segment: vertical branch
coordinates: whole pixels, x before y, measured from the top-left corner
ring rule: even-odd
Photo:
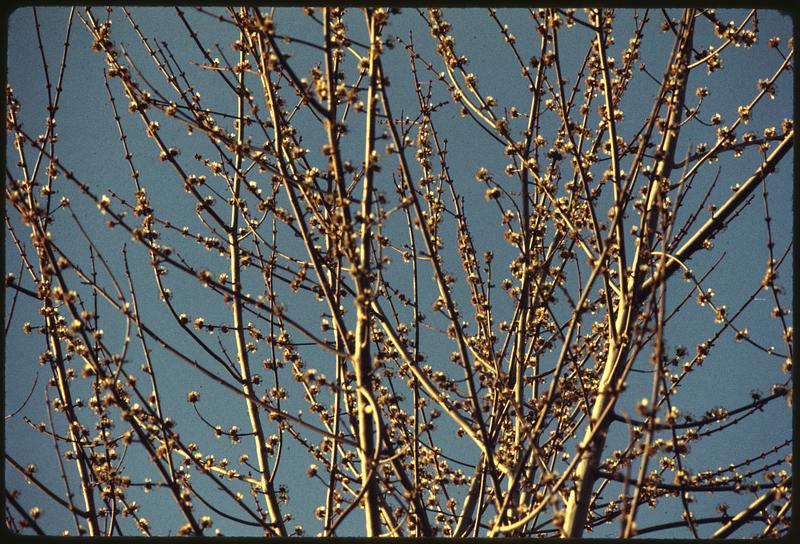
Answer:
[[[25,175],[24,184],[26,188],[25,203],[19,202],[18,207],[26,206],[24,213],[28,215],[39,262],[39,278],[38,287],[43,296],[43,305],[42,312],[45,318],[51,365],[60,399],[63,405],[68,424],[68,431],[73,450],[87,517],[88,531],[90,536],[100,535],[100,532],[92,484],[91,467],[82,446],[81,426],[74,410],[74,404],[69,384],[58,334],[58,325],[56,319],[57,312],[50,293],[55,261],[47,251],[47,235],[38,217],[32,212],[40,207],[33,197],[34,179],[28,179],[22,141],[18,140],[18,148]],[[9,120],[12,126],[17,126],[16,112],[15,108],[9,107]]]
[[[232,196],[230,225],[228,229],[228,242],[230,250],[230,273],[233,294],[232,298],[233,330],[235,335],[241,382],[256,448],[261,490],[265,496],[270,517],[280,536],[286,536],[286,530],[272,481],[266,442],[257,404],[251,399],[255,397],[244,331],[242,312],[241,274],[242,268],[238,221],[240,210],[240,188],[242,180],[242,165],[244,137],[244,98],[246,91],[244,80],[245,70],[240,69],[237,92],[237,146],[235,156],[235,167]],[[242,67],[245,59],[243,47],[239,54],[239,66]],[[239,39],[245,39],[242,32]]]
[[[358,425],[361,465],[361,485],[366,488],[365,499],[366,532],[368,537],[380,535],[379,503],[376,467],[369,466],[374,450],[380,446],[374,443],[373,419],[381,414],[370,414],[371,406],[364,397],[372,397],[372,361],[370,353],[371,337],[371,299],[374,295],[371,285],[371,268],[370,261],[373,181],[377,157],[374,151],[376,91],[378,73],[376,62],[380,45],[380,27],[374,10],[367,9],[370,43],[368,80],[369,78],[365,138],[365,172],[360,212],[361,228],[360,238],[361,242],[358,255],[358,264],[353,273],[356,290],[356,322],[354,363],[357,386],[364,389],[364,394],[357,395],[358,411]]]
[[[336,75],[334,68],[333,47],[330,24],[331,8],[325,7],[323,11],[324,48],[325,56],[327,95],[328,103],[325,125],[328,141],[328,151],[330,158],[330,163],[338,196],[338,201],[335,208],[341,208],[341,228],[342,250],[352,265],[356,266],[356,258],[353,254],[352,240],[353,228],[350,207],[350,200],[345,183],[343,166],[339,142],[340,132],[337,120]]]
[[[150,378],[155,404],[156,414],[161,422],[164,419],[161,398],[155,373],[150,354],[151,350],[148,347],[144,336],[142,332],[142,322],[139,310],[138,299],[134,287],[133,281],[128,262],[126,246],[123,246],[122,252],[125,271],[131,295],[133,317],[137,327],[137,331],[141,344],[146,367],[146,371]],[[169,482],[172,486],[176,485],[175,470],[172,458],[171,448],[168,447],[165,453],[168,465],[170,478]],[[170,441],[166,428],[162,428],[162,433],[164,444],[169,445]]]
[[[494,496],[495,500],[499,500],[500,494],[500,485],[495,466],[492,443],[489,438],[479,401],[472,367],[466,342],[461,325],[457,317],[458,313],[453,302],[449,286],[445,279],[445,275],[440,262],[441,256],[436,247],[429,231],[426,217],[421,208],[416,190],[412,183],[410,172],[403,148],[394,123],[389,122],[389,128],[398,151],[398,157],[402,173],[402,178],[407,187],[427,251],[430,255],[439,291],[445,302],[445,306],[455,329],[462,364],[464,369],[469,396],[472,407],[472,415],[478,426],[478,433],[470,433],[487,455],[487,459],[489,474],[496,492]],[[381,87],[381,98],[385,115],[391,121],[392,115],[385,89]]]
[[[664,343],[664,322],[666,302],[666,283],[662,283],[659,290],[657,304],[657,321],[652,359],[653,367],[653,376],[651,396],[649,406],[652,412],[649,414],[642,455],[636,480],[636,485],[630,506],[623,521],[623,538],[631,538],[635,533],[635,520],[641,497],[650,457],[655,453],[652,448],[652,443],[654,436],[655,421],[660,392],[660,387],[664,370],[663,360],[665,348]],[[658,268],[663,269],[667,261],[666,251],[662,251],[658,264]],[[666,249],[671,228],[667,228],[667,233],[662,240],[662,246]]]
[[[602,14],[602,8],[598,8],[595,13],[596,39],[597,49],[602,75],[605,100],[605,121],[607,125],[610,142],[613,179],[612,177],[614,203],[612,208],[615,214],[622,215],[624,206],[624,194],[621,188],[621,174],[619,146],[616,127],[616,105],[614,99],[614,92],[609,72],[608,60],[606,54],[606,35],[604,29],[605,25]],[[627,273],[625,251],[625,233],[623,216],[616,221],[616,243],[618,271],[620,294],[620,305],[624,305],[628,296]]]
[[[71,488],[63,461],[58,439],[57,439],[54,433],[51,437],[52,446],[58,460],[59,474],[64,485],[67,505],[67,509],[70,511],[78,533],[80,533],[80,523],[76,511],[76,507],[74,503],[74,494]],[[49,388],[45,388],[45,401],[47,409],[49,428],[55,429],[53,418],[53,411],[50,399]]]
[[[677,55],[669,72],[675,78],[669,105],[668,124],[660,148],[654,181],[650,184],[647,207],[642,222],[647,221],[649,237],[644,234],[633,259],[634,274],[629,281],[629,290],[634,294],[624,300],[621,296],[615,322],[610,324],[616,331],[616,335],[610,335],[608,351],[598,387],[599,391],[593,407],[586,433],[596,433],[588,448],[581,453],[581,461],[576,470],[576,485],[570,494],[566,509],[563,530],[565,537],[581,538],[585,527],[594,485],[598,477],[597,470],[612,419],[602,416],[612,410],[619,394],[614,386],[624,379],[625,366],[620,363],[626,360],[630,341],[629,336],[631,324],[636,320],[643,297],[637,287],[641,273],[639,269],[640,259],[650,256],[644,253],[655,235],[663,185],[660,181],[669,176],[675,152],[688,77],[687,66],[691,49],[694,20],[694,10],[686,9],[683,15],[681,31],[676,42]],[[617,209],[616,222],[620,221],[621,210]]]

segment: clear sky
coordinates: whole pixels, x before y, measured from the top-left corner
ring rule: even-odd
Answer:
[[[72,28],[57,125],[59,159],[98,194],[115,193],[132,202],[134,191],[103,80],[104,56],[91,50],[91,37],[77,13]],[[737,108],[757,95],[757,80],[771,77],[789,50],[785,42],[792,34],[791,18],[775,11],[758,11],[759,41],[752,49],[729,46],[722,54],[725,68],[710,75],[701,66],[690,78],[687,106],[697,105],[694,88],[707,85],[711,95],[702,102],[701,122],[689,122],[681,132],[676,160],[702,142],[715,143],[717,129],[707,125],[716,111],[727,126],[737,119]],[[40,466],[38,476],[60,495],[63,490],[49,439],[25,422],[48,421],[43,401],[49,369],[36,363],[44,345],[42,335],[23,335],[23,322],[38,323],[37,303],[19,295],[5,345],[5,414],[22,404],[36,380],[35,392],[22,412],[5,423],[6,450],[17,459]],[[507,160],[500,147],[449,103],[432,115],[441,137],[447,138],[448,162],[475,236],[478,256],[491,249],[497,255],[497,278],[506,277],[512,248],[504,241],[497,207],[484,199],[484,186],[473,181],[476,170],[483,166],[514,191],[519,183],[502,175]],[[234,461],[253,446],[248,436],[239,446],[215,437],[185,400],[189,390],[201,392],[200,413],[223,427],[249,428],[243,399],[221,389],[168,353],[152,345],[155,370],[165,399],[164,411],[177,422],[183,440],[200,444],[202,452]],[[723,334],[709,359],[689,376],[674,400],[682,410],[699,416],[716,405],[733,408],[749,402],[751,389],[764,391],[789,378],[781,371],[782,357],[768,355],[745,342],[735,342],[730,329]],[[732,226],[716,238],[713,251],[700,254],[688,264],[701,277],[724,251],[725,258],[703,283],[715,291],[714,303],[736,310],[758,287],[766,262],[764,203],[760,189]],[[204,353],[179,328],[159,298],[146,252],[119,229],[109,230],[95,207],[62,178],[58,178],[56,199],[68,195],[81,222],[120,279],[124,279],[121,249],[125,242],[143,319],[191,357],[203,361]],[[482,93],[492,95],[500,106],[527,112],[530,96],[516,61],[485,9],[446,9],[460,51],[469,56]],[[207,236],[182,183],[145,135],[140,121],[127,112],[127,102],[117,81],[110,81],[134,159],[157,216]],[[23,7],[10,14],[6,79],[22,105],[19,118],[30,135],[43,133],[47,98],[32,9]],[[741,461],[791,437],[791,410],[780,399],[742,425],[703,439],[685,462],[696,472]],[[133,7],[129,10],[145,35],[167,45],[201,95],[204,108],[235,114],[235,98],[217,73],[197,67],[205,61],[172,8]],[[305,475],[312,458],[287,434],[275,483],[289,487],[289,511],[310,537],[321,528],[312,511],[324,502],[324,484]],[[721,203],[757,168],[763,157],[752,147],[738,157],[724,153],[716,164],[703,166],[681,215],[686,218],[709,188],[719,167],[719,179],[707,203]],[[164,281],[173,291],[178,310],[211,323],[231,322],[230,309],[191,278],[173,269]],[[792,239],[792,151],[767,183],[776,255],[781,256]],[[691,301],[669,323],[666,339],[669,351],[682,344],[691,351],[717,330],[712,311]],[[415,117],[418,109],[405,48],[399,41],[384,56],[394,114]],[[779,322],[769,316],[776,302],[764,291],[735,322],[755,340],[785,355]],[[437,293],[429,268],[423,267],[421,288],[431,326],[422,333],[421,348],[432,367],[454,370],[446,361],[454,347],[435,329],[447,322],[429,308]],[[658,85],[641,70],[624,97],[620,136],[629,141],[648,115]],[[775,98],[761,101],[748,124],[737,130],[761,132],[793,116],[792,73],[780,77]],[[156,114],[163,137],[181,149],[181,161],[191,173],[207,173],[195,153],[219,161],[207,140]],[[113,9],[112,39],[130,54],[142,76],[162,90],[167,88],[123,12]],[[392,17],[384,34],[412,40],[423,58],[442,70],[430,33],[415,8]],[[65,35],[68,8],[39,8],[43,48],[54,87]],[[22,489],[22,504],[44,506],[41,526],[51,532],[76,531],[68,514],[50,503],[6,464],[6,488]],[[229,46],[239,31],[187,7],[186,14],[213,57],[237,58]],[[167,491],[159,489],[147,494],[131,491],[157,535],[178,528],[179,513]],[[648,73],[661,77],[674,37],[657,30],[663,15],[655,9],[639,53]],[[562,67],[571,87],[593,35],[577,26],[561,30]],[[526,9],[502,9],[496,15],[517,37],[524,62],[538,53],[539,40]],[[219,273],[227,270],[227,257],[197,247],[164,228],[164,236],[192,266]],[[53,234],[63,251],[89,268],[87,243],[63,209],[57,214]],[[319,27],[298,9],[278,8],[274,17],[278,33],[317,42],[322,38]],[[280,286],[289,314],[317,331],[324,305]],[[304,109],[293,120],[313,161],[325,168],[318,151],[326,139],[319,123]],[[444,266],[460,279],[454,290],[467,319],[472,319],[466,282],[449,233]],[[301,77],[324,59],[319,50],[295,43],[284,45]],[[633,415],[635,402],[649,393],[651,374],[633,373],[619,407]],[[363,150],[363,114],[355,114],[342,151],[358,166]],[[124,322],[101,302],[101,323],[109,346],[121,346],[125,338]],[[632,10],[618,10],[614,28],[616,40],[608,55],[618,58],[632,35]],[[651,511],[643,507],[639,526],[680,519],[680,500]],[[129,449],[124,465],[137,481],[157,476],[137,447]],[[441,444],[444,451],[470,464],[477,460],[477,448],[448,434]],[[394,157],[385,157],[376,183],[394,205]],[[287,368],[281,380],[291,394],[283,407],[311,415]],[[6,228],[5,271],[24,278],[23,286],[31,289],[30,277],[19,273],[20,259]],[[408,268],[395,253],[385,277],[408,293]],[[332,378],[336,373],[329,357],[318,363],[319,351],[300,348],[310,366]],[[213,525],[227,535],[260,534],[257,528],[244,528],[215,515]],[[792,296],[791,254],[781,267],[779,279],[786,307]],[[499,288],[493,305],[498,321],[511,318],[513,304]],[[694,40],[696,49],[721,44],[703,21]],[[668,313],[692,286],[678,279],[670,283]],[[355,42],[366,37],[362,14],[352,11],[347,26]],[[303,256],[303,246],[282,228],[279,241],[289,254]],[[400,243],[408,239],[399,213],[386,226],[388,234]],[[31,248],[27,229],[8,204],[5,211],[18,236]],[[133,374],[143,361],[141,347],[133,341],[127,355]],[[354,512],[340,534],[358,534],[363,514]],[[625,446],[627,429],[618,424],[607,449]],[[212,502],[220,493],[195,473],[193,481]],[[6,144],[6,165],[12,176],[19,176],[14,148]],[[245,291],[260,293],[258,272],[245,274]],[[445,87],[433,80],[433,103],[450,99]],[[742,22],[747,10],[725,10],[720,19]],[[619,530],[617,522],[587,536],[616,536]],[[556,126],[553,115],[543,121],[543,133],[552,140]],[[353,83],[356,63],[349,57],[344,64],[348,85]],[[219,354],[218,336],[201,332],[203,340]],[[247,82],[261,106],[260,83],[252,76]],[[256,364],[272,355],[263,344],[253,358]],[[229,355],[235,356],[232,337],[220,337]],[[731,511],[751,497],[730,496]],[[714,504],[701,505],[697,516],[713,515]],[[634,368],[649,369],[647,348]],[[780,36],[780,53],[766,44],[771,36]],[[272,386],[270,374],[259,367],[265,381],[260,393]],[[420,64],[420,79],[426,83],[431,77]],[[14,292],[6,290],[6,317]],[[77,395],[86,399],[90,393],[76,384]],[[55,413],[56,426],[63,431],[63,418]],[[511,125],[517,137],[524,120]],[[676,529],[673,536],[688,536],[686,529]],[[94,8],[95,16],[105,18],[104,9]],[[575,280],[574,269],[568,272],[568,285]],[[219,118],[228,131],[231,120]],[[454,231],[452,219],[442,227]],[[196,511],[208,512],[198,500]],[[264,135],[252,130],[255,142]],[[103,285],[112,285],[101,271]]]

